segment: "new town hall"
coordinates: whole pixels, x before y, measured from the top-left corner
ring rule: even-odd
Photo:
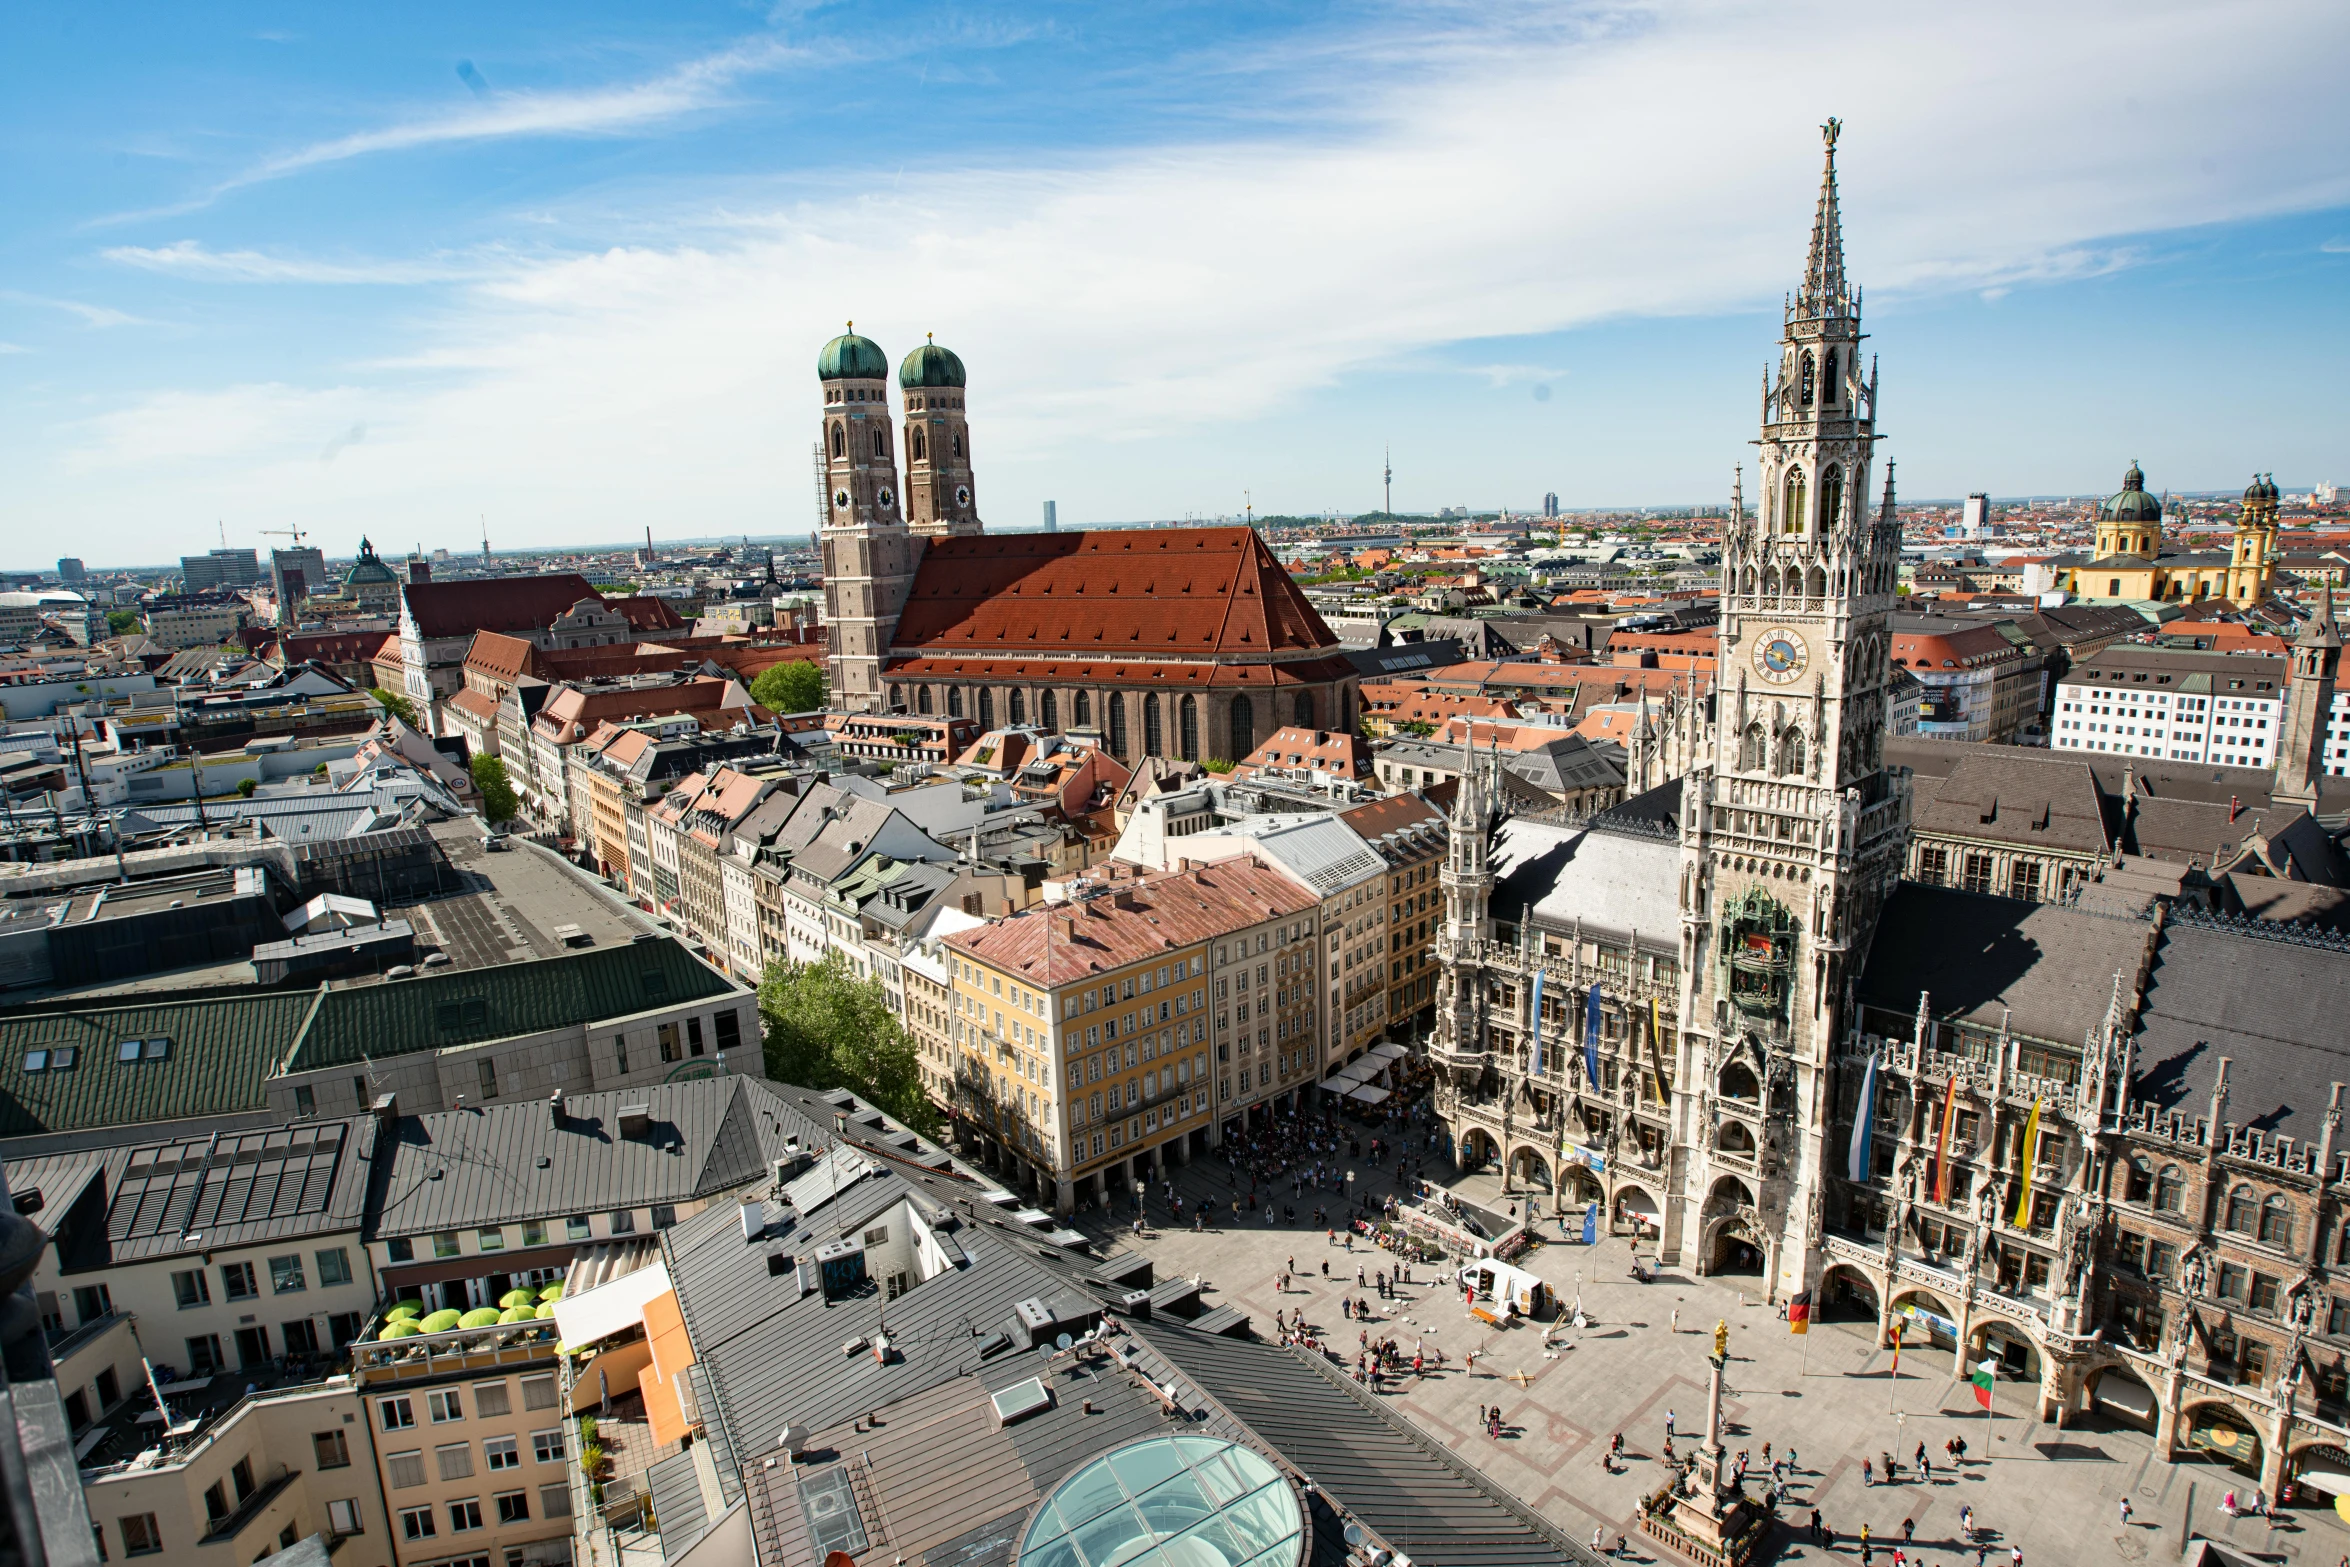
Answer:
[[[2060,1422],[2093,1408],[2277,1483],[2350,1488],[2350,1190],[2340,1138],[2341,1018],[2350,1015],[2350,951],[2332,937],[2194,912],[2185,898],[2111,896],[2041,904],[1903,881],[1912,775],[1884,761],[1890,637],[1900,546],[1890,467],[1873,506],[1878,379],[1862,361],[1860,293],[1844,272],[1831,126],[1815,226],[1761,413],[1757,505],[1734,504],[1724,539],[1717,684],[1685,721],[1679,776],[1591,820],[1499,819],[1488,768],[1465,765],[1448,846],[1437,1039],[1438,1105],[1464,1162],[1499,1161],[1514,1183],[1603,1206],[1610,1226],[1653,1238],[1667,1266],[1747,1275],[1777,1303],[1806,1291],[1828,1317],[1857,1317],[2038,1386],[2042,1418]],[[2306,715],[2329,707],[2342,638],[2323,611],[2295,647],[2292,703]],[[2302,752],[2280,765],[2276,793],[2317,796],[2321,726],[2286,721]]]

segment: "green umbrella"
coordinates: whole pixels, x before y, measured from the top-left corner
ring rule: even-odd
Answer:
[[[412,1298],[398,1301],[387,1313],[387,1319],[412,1318],[420,1318],[423,1314],[423,1304],[421,1300]]]
[[[503,1309],[526,1305],[535,1305],[538,1298],[536,1291],[525,1288],[516,1288],[508,1291],[499,1298],[498,1305]]]
[[[513,1306],[505,1309],[499,1313],[498,1320],[501,1324],[509,1324],[534,1320],[534,1309],[522,1306]]]
[[[435,1333],[458,1327],[462,1315],[454,1310],[445,1308],[433,1312],[422,1319],[420,1326],[422,1332]]]
[[[417,1335],[421,1330],[415,1322],[405,1319],[396,1319],[389,1322],[378,1334],[379,1341],[387,1341]]]
[[[457,1325],[465,1328],[474,1328],[498,1324],[501,1314],[498,1307],[480,1307],[465,1312],[459,1320]]]
[[[563,1298],[564,1288],[562,1282],[558,1281],[544,1287],[539,1293],[538,1297],[541,1302],[553,1302]]]

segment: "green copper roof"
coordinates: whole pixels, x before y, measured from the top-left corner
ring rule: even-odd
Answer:
[[[2143,474],[2134,461],[2124,475],[2123,488],[2104,503],[2103,514],[2107,520],[2141,522],[2160,522],[2162,513],[2161,501],[2145,490]]]
[[[886,379],[888,372],[886,355],[876,343],[854,332],[852,322],[851,329],[828,343],[820,354],[817,367],[820,380],[861,379]]]
[[[906,357],[898,371],[901,388],[911,390],[929,388],[960,388],[966,385],[965,369],[958,355],[927,341]]]

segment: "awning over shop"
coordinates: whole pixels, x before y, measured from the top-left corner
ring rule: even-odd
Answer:
[[[2297,1465],[2297,1479],[2299,1484],[2334,1497],[2350,1498],[2350,1469],[2346,1469],[2339,1460],[2328,1457],[2305,1459]]]
[[[1392,1041],[1383,1041],[1369,1048],[1367,1055],[1388,1060],[1399,1059],[1407,1053],[1405,1047]]]
[[[2153,1419],[2157,1412],[2155,1401],[2150,1390],[2133,1376],[2110,1369],[2099,1376],[2095,1389],[2095,1400],[2140,1418]]]
[[[1390,1096],[1388,1090],[1374,1086],[1362,1085],[1351,1089],[1346,1096],[1367,1104],[1378,1104]]]

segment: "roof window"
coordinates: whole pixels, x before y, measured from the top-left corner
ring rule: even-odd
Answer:
[[[118,1044],[117,1061],[125,1064],[168,1059],[173,1041],[167,1036],[143,1039],[125,1039]]]
[[[26,1052],[23,1062],[23,1070],[28,1074],[44,1072],[48,1065],[49,1051],[41,1049]]]

